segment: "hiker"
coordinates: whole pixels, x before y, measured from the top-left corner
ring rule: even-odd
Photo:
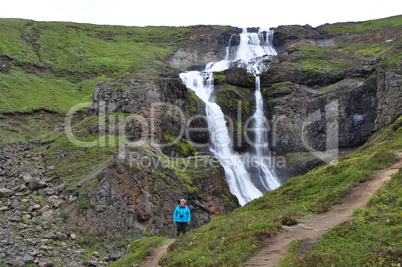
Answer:
[[[177,235],[178,237],[181,232],[184,236],[186,233],[186,228],[189,223],[190,225],[191,218],[190,209],[185,205],[186,201],[185,199],[181,199],[180,201],[180,205],[177,206],[174,212],[173,218],[173,222],[176,224],[177,228]]]

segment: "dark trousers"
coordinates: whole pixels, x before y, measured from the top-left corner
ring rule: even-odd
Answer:
[[[177,228],[177,235],[181,234],[180,233],[181,231],[184,236],[186,234],[187,222],[176,222]]]

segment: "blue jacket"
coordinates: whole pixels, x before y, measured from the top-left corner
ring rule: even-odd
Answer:
[[[187,205],[186,207],[185,205],[182,209],[180,205],[178,205],[175,210],[174,213],[173,218],[173,222],[189,222],[191,221],[191,217],[190,210]]]

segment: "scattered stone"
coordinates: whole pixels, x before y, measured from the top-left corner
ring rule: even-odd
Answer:
[[[84,266],[85,261],[91,266],[107,266],[103,258],[88,254],[77,245],[77,235],[72,233],[55,215],[62,211],[57,210],[63,201],[67,202],[71,193],[71,200],[75,201],[78,197],[73,195],[74,190],[63,195],[62,194],[65,189],[65,184],[57,184],[60,180],[49,178],[44,174],[49,171],[44,165],[43,156],[32,152],[33,146],[17,144],[11,148],[0,147],[0,266],[54,266],[52,256],[56,262],[63,259],[68,266]],[[55,231],[57,225],[63,228]],[[1,173],[6,174],[3,178]],[[31,190],[36,190],[33,194]]]
[[[71,232],[68,230],[70,229],[64,228],[60,231],[63,233],[69,236],[70,236]]]
[[[53,204],[51,205],[56,208],[57,208],[63,203],[63,199],[62,201],[58,196],[52,195],[54,196],[50,196],[48,199],[49,202]]]
[[[85,254],[86,253],[85,249],[80,249],[75,252],[78,254]]]
[[[57,239],[64,241],[62,240],[68,240],[68,236],[65,234],[60,232],[56,232]]]
[[[90,261],[92,262],[84,262],[83,265],[86,266],[93,267],[97,267],[97,262],[96,262]]]
[[[48,251],[56,249],[54,247],[42,245],[40,248],[41,250]]]
[[[29,192],[18,192],[14,195],[17,196],[25,196],[29,195]]]
[[[41,227],[46,230],[50,228],[52,226],[47,222],[45,220],[45,222],[41,224]]]
[[[21,192],[22,191],[26,190],[27,188],[25,184],[22,184],[18,187],[17,191]]]
[[[42,220],[38,217],[33,217],[32,222],[31,220],[32,224],[36,225],[40,225],[42,222]]]
[[[23,258],[22,257],[18,257],[18,258],[14,260],[11,264],[11,266],[16,267],[25,267],[25,263]]]
[[[47,187],[46,186],[46,184],[38,179],[39,178],[33,177],[29,180],[29,188],[32,190],[37,190],[43,188]]]
[[[21,216],[23,214],[21,210],[20,209],[16,210],[13,214],[15,216]]]
[[[25,219],[32,219],[32,215],[28,213],[26,215],[25,213],[22,217]]]
[[[53,214],[53,211],[51,210],[44,212],[41,216],[46,219],[52,218]]]
[[[46,205],[42,207],[39,211],[40,214],[42,214],[50,209],[51,208],[47,205]]]
[[[1,207],[0,208],[0,212],[7,211],[11,209],[7,206],[3,206]]]
[[[16,193],[14,191],[3,187],[4,188],[0,188],[0,197],[5,197],[7,198],[12,196]]]
[[[30,252],[29,251],[29,255],[33,256],[34,257],[39,255],[40,254],[39,250],[35,250],[37,249],[34,250]]]
[[[26,255],[28,256],[24,256],[23,259],[24,263],[26,264],[30,264],[34,263],[35,259],[35,258],[30,255]]]
[[[50,239],[43,239],[42,238],[41,243],[45,245],[48,244],[52,243],[52,240]]]
[[[9,220],[13,222],[22,222],[22,220],[21,216],[14,216],[9,219]]]
[[[78,198],[75,196],[70,195],[69,197],[69,201],[70,203],[76,200]]]
[[[28,182],[32,179],[32,175],[30,173],[26,173],[22,175],[23,180],[27,183],[30,183]]]
[[[19,201],[13,201],[10,206],[11,209],[16,209],[20,207],[19,203],[17,202]]]
[[[53,232],[50,232],[46,233],[43,237],[43,238],[48,239],[56,240],[57,238],[56,234],[53,233]]]
[[[60,252],[58,250],[54,249],[53,249],[49,251],[48,254],[50,257],[56,257],[60,256]]]
[[[47,169],[51,171],[55,170],[55,166],[48,166]]]
[[[45,194],[49,196],[55,195],[55,190],[52,188],[46,188],[44,191]]]
[[[38,267],[52,267],[53,265],[54,264],[50,261],[46,259],[42,259],[38,261]]]
[[[55,191],[59,194],[64,191],[65,187],[65,184],[64,183],[55,187]]]

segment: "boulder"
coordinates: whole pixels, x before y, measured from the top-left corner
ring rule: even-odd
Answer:
[[[48,219],[52,217],[53,215],[53,211],[52,210],[48,210],[48,211],[43,212],[41,216],[46,219]]]
[[[21,175],[21,177],[26,183],[30,183],[28,182],[32,179],[32,175],[29,173],[25,173]]]
[[[5,198],[13,196],[16,193],[12,190],[7,188],[2,187],[4,188],[0,188],[0,197],[7,197]]]
[[[52,232],[50,232],[46,233],[44,236],[43,234],[43,238],[48,239],[56,240],[57,239],[57,235],[56,234]]]
[[[11,266],[16,267],[24,267],[26,266],[23,257],[18,257],[18,258],[11,262]]]
[[[16,216],[12,216],[9,220],[12,222],[22,222],[22,220],[21,216],[15,215]]]
[[[27,255],[23,257],[23,260],[26,265],[29,264],[30,264],[34,263],[35,259],[35,258],[30,255]]]
[[[225,71],[225,81],[226,83],[242,87],[250,88],[254,88],[255,86],[255,78],[249,73],[248,73],[246,69],[238,67],[234,67]]]
[[[11,58],[4,54],[0,56],[0,72],[4,74],[8,74],[11,68],[11,64],[10,64],[12,60]]]
[[[68,236],[66,234],[59,232],[57,232],[55,233],[58,240],[63,240],[61,241],[68,240]]]
[[[45,182],[41,181],[36,177],[31,177],[31,179],[29,181],[29,188],[32,190],[36,190],[44,188],[47,186]]]

